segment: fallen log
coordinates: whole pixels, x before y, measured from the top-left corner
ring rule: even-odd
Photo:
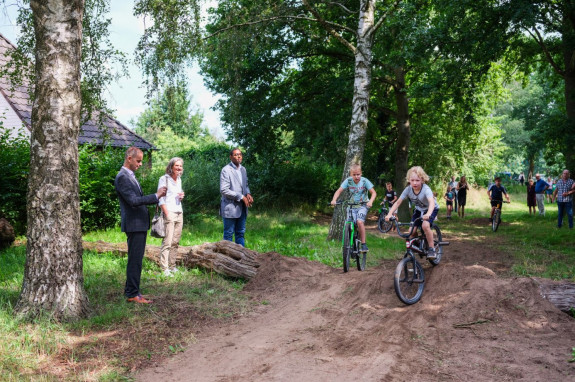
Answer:
[[[197,267],[213,271],[226,276],[237,278],[251,279],[257,272],[259,265],[257,257],[259,252],[248,249],[229,241],[222,240],[218,242],[199,245],[188,247],[180,246],[176,258],[176,265],[188,268],[193,268]],[[109,252],[120,255],[127,255],[127,243],[109,243],[101,241],[93,242],[88,242],[84,241],[83,246],[84,250],[90,250],[100,253]],[[159,264],[161,246],[146,245],[145,257]]]
[[[556,281],[538,278],[533,278],[538,284],[541,295],[562,311],[572,315],[575,308],[575,283],[564,281]]]

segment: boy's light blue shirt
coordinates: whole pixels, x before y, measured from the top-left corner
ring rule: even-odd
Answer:
[[[354,181],[352,177],[348,177],[347,179],[343,181],[340,187],[343,189],[348,189],[350,193],[350,200],[354,203],[366,202],[369,201],[368,191],[374,187],[373,185],[367,178],[361,177],[357,185]]]

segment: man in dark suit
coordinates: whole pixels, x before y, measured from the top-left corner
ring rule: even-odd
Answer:
[[[142,264],[146,243],[147,232],[150,227],[150,217],[146,205],[158,203],[159,198],[166,194],[166,187],[159,188],[156,194],[144,195],[134,173],[142,164],[143,152],[136,147],[129,147],[126,152],[124,164],[115,178],[115,188],[119,198],[121,213],[121,230],[127,234],[128,256],[128,261],[126,275],[125,294],[128,302],[148,304],[152,302],[144,298],[140,292],[140,283]]]
[[[220,175],[220,186],[221,198],[220,213],[223,219],[224,227],[223,240],[232,241],[232,236],[235,236],[235,242],[245,247],[245,241],[244,236],[246,227],[247,209],[253,204],[253,198],[250,192],[246,169],[241,165],[243,158],[242,151],[237,148],[230,151],[230,163],[223,168]]]

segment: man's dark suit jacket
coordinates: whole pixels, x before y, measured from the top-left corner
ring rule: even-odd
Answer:
[[[138,232],[147,231],[150,227],[150,219],[148,210],[146,205],[154,204],[158,202],[156,194],[144,195],[136,179],[123,167],[122,167],[115,179],[115,188],[119,198],[121,213],[121,232]]]

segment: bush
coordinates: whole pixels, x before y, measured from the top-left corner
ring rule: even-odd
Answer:
[[[120,214],[119,201],[115,191],[114,182],[115,177],[123,163],[124,159],[124,149],[108,147],[103,149],[88,145],[84,145],[79,148],[79,169],[80,201],[82,230],[85,231],[108,228],[116,226],[120,220]]]
[[[0,121],[0,167],[2,170],[2,180],[0,183],[0,217],[5,217],[13,226],[17,235],[24,234],[26,229],[26,206],[27,180],[29,171],[30,155],[30,146],[29,139],[22,134],[14,137],[10,137],[10,131],[4,128]]]

